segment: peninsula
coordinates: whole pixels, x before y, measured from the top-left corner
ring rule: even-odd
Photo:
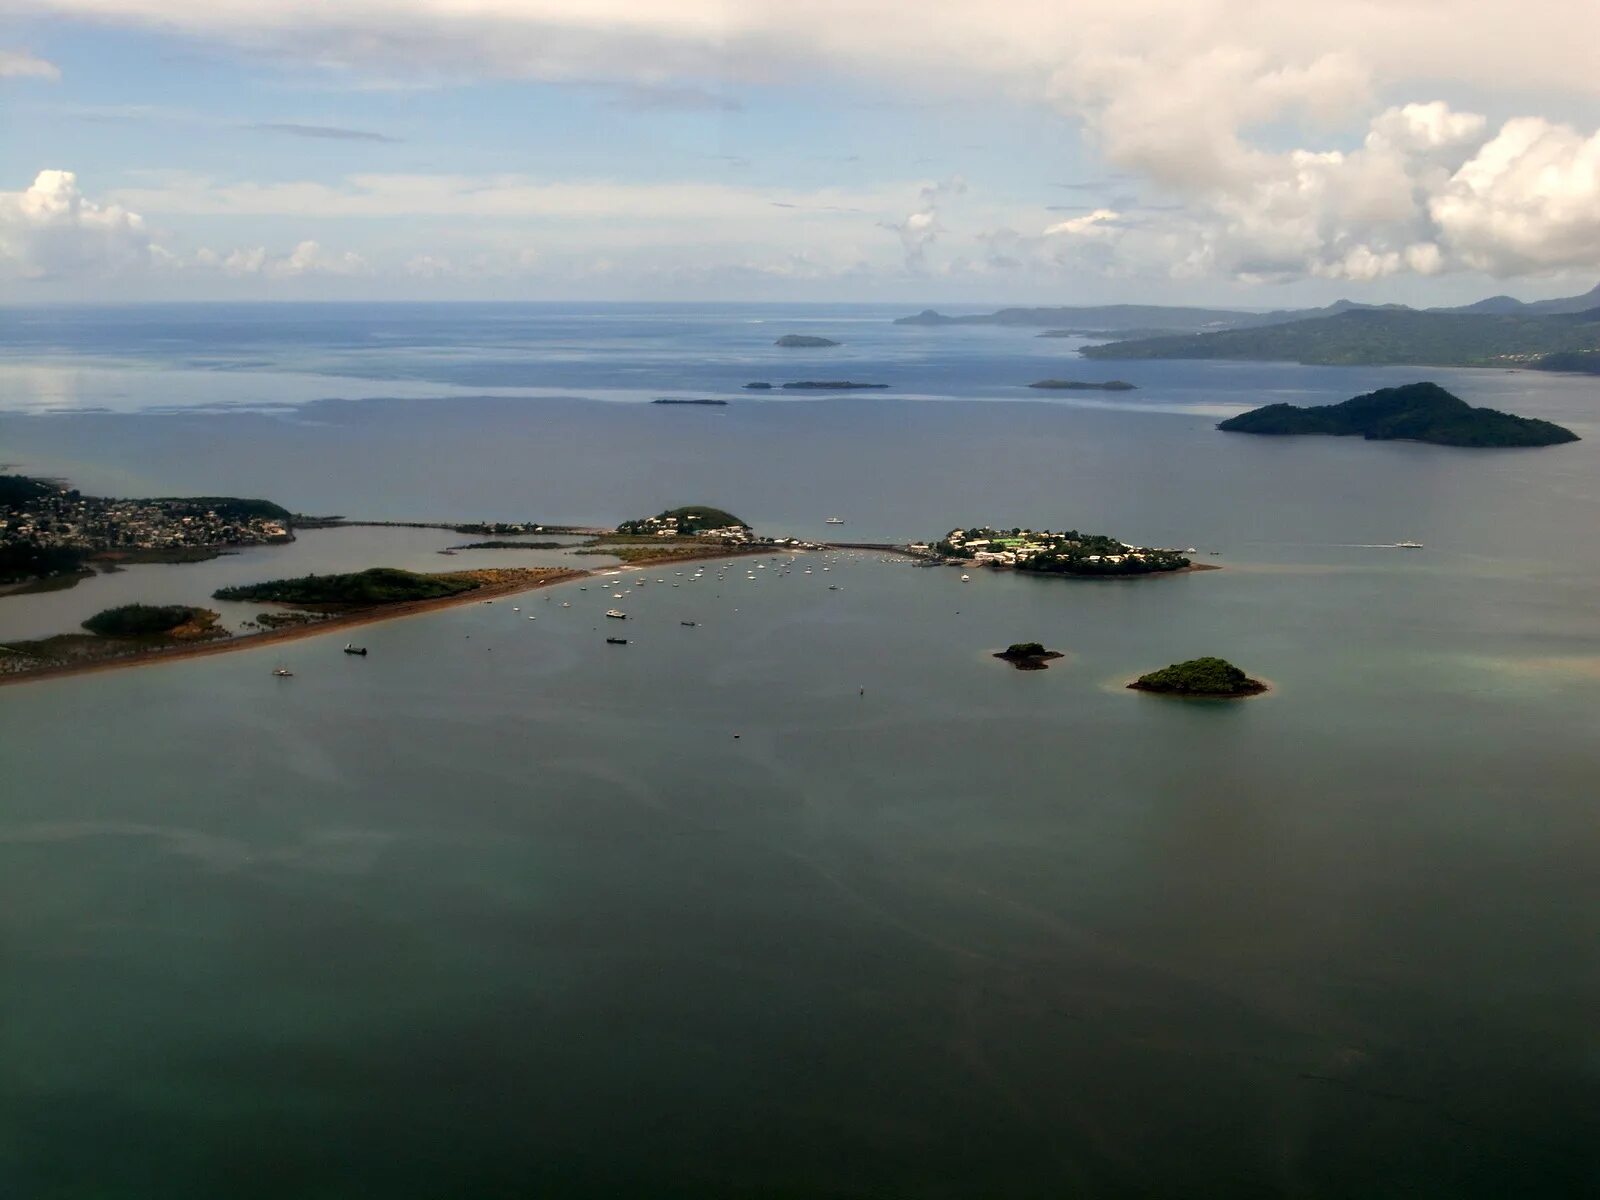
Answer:
[[[91,632],[0,645],[0,683],[10,683],[261,646],[311,636],[333,629],[421,614],[445,607],[513,595],[558,582],[616,570],[609,563],[589,570],[550,567],[482,569],[430,574],[381,567],[341,574],[303,576],[219,589],[213,595],[224,601],[254,601],[282,606],[241,624],[247,632],[234,635],[218,624],[218,613],[182,606],[131,605],[101,613],[86,624]],[[759,537],[737,516],[712,506],[686,506],[603,530],[562,527],[564,532],[586,532],[593,536],[575,554],[605,555],[632,566],[817,548],[793,537]],[[530,532],[544,527],[495,523],[464,525],[416,522],[405,526],[473,531]],[[331,526],[368,524],[326,519]]]
[[[909,550],[951,565],[968,564],[1033,573],[1096,578],[1127,577],[1213,568],[1196,566],[1188,556],[1195,551],[1132,545],[1106,535],[1088,534],[1073,530],[1060,531],[977,527],[953,530],[934,543],[915,543]]]
[[[1254,361],[1285,361],[1316,365],[1410,364],[1436,366],[1517,367],[1546,370],[1600,370],[1600,307],[1575,313],[1546,311],[1525,306],[1515,311],[1419,311],[1402,308],[1351,308],[1329,316],[1257,327],[1140,338],[1084,347],[1079,353],[1090,360],[1207,359]]]
[[[1278,402],[1222,421],[1217,428],[1223,431],[1276,436],[1314,434],[1363,437],[1368,440],[1409,440],[1456,447],[1539,447],[1577,441],[1579,436],[1562,426],[1541,419],[1521,417],[1486,408],[1475,408],[1434,383],[1421,382],[1370,392],[1335,405],[1301,408]]]
[[[1143,675],[1126,686],[1132,690],[1194,698],[1240,698],[1258,695],[1268,690],[1267,684],[1249,677],[1239,668],[1223,659],[1215,657],[1202,657],[1172,665]]]

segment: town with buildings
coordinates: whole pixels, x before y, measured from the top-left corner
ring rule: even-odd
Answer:
[[[97,557],[157,558],[168,555],[182,557],[230,547],[284,542],[294,536],[290,512],[267,501],[220,497],[117,499],[89,496],[54,481],[20,476],[0,476],[0,564],[11,577],[40,576],[81,568],[83,561]]]
[[[911,544],[909,551],[937,561],[1043,573],[1094,576],[1137,575],[1182,570],[1193,566],[1190,556],[1196,551],[1131,545],[1106,535],[1086,534],[1074,530],[1060,531],[975,527],[952,530],[936,542]]]

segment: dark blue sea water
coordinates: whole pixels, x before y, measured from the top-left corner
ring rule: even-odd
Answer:
[[[1547,1197],[1596,1188],[1600,972],[1600,401],[1594,381],[1536,374],[1201,363],[1091,364],[1027,330],[902,328],[867,307],[294,306],[14,311],[0,317],[0,461],[112,493],[236,492],[359,517],[607,522],[685,502],[715,502],[770,532],[902,540],[973,522],[1068,525],[1197,549],[1223,571],[1115,584],[920,570],[870,554],[628,574],[362,630],[369,659],[342,656],[343,637],[0,691],[0,1194],[26,1197],[895,1196]],[[1218,434],[1217,417],[1275,399],[1320,403],[1425,376],[1474,402],[1563,421],[1586,440],[1550,450],[1500,452]],[[137,568],[49,596],[0,598],[0,637],[35,636],[127,599],[200,600],[222,581],[344,566],[433,566],[449,532],[337,530],[202,565]],[[1169,703],[1120,686],[1138,672],[1202,652],[1223,654],[1275,684],[1268,697],[1236,705]],[[802,400],[745,393],[745,381],[841,377],[892,384],[887,392]],[[1038,639],[1067,653],[1045,673],[1019,674],[988,656],[1009,641]],[[1140,385],[1134,393],[1041,396],[1027,381],[1116,374]],[[632,644],[606,646],[602,609],[621,603]],[[834,351],[778,351],[788,331],[837,338]],[[656,396],[724,396],[725,408],[649,406]]]

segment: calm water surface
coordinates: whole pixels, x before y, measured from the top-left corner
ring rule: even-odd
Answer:
[[[701,352],[738,380],[768,376],[775,332],[839,332],[818,313],[750,335],[742,311],[532,315],[511,352],[466,313],[456,331],[382,309],[292,336],[82,314],[0,337],[13,368],[101,346],[188,387],[289,369],[322,379],[328,399],[279,410],[165,412],[149,392],[116,413],[0,416],[0,459],[113,491],[262,493],[302,510],[397,518],[611,520],[690,499],[718,502],[774,532],[822,533],[835,512],[862,538],[924,536],[965,520],[1064,524],[1221,551],[1223,571],[1118,584],[923,570],[865,555],[654,570],[619,603],[597,581],[367,628],[368,659],[343,657],[337,633],[288,646],[293,680],[271,679],[272,649],[0,691],[0,1193],[31,1197],[610,1195],[1503,1197],[1584,1195],[1596,1187],[1600,988],[1600,536],[1594,384],[1560,378],[1432,372],[1469,399],[1572,423],[1586,441],[1532,454],[1224,437],[1210,423],[1269,394],[1336,400],[1404,373],[1139,363],[1141,390],[1121,406],[1019,401],[1012,381],[1072,369],[1060,347],[1010,330],[882,347],[896,331],[852,318],[850,375],[894,369],[927,396],[667,408],[615,403],[616,395],[466,394],[445,378],[539,353],[608,387],[625,367],[651,365],[682,389]],[[434,554],[450,533],[344,530],[193,567],[140,568],[52,596],[0,599],[0,633],[77,620],[90,595],[185,599],[271,566],[465,565]],[[1238,705],[1171,702],[1122,689],[1134,673],[1199,653],[1220,653],[1273,680],[1272,695]],[[373,329],[386,320],[402,374],[428,394],[370,389]],[[1019,674],[988,656],[1009,641],[1037,639],[1068,653],[1046,672]],[[621,603],[631,645],[608,647],[602,609]]]

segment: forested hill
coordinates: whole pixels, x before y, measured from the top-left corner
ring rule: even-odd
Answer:
[[[1600,371],[1600,308],[1569,314],[1444,313],[1396,309],[1351,309],[1336,315],[1260,328],[1135,339],[1084,348],[1083,356],[1101,360],[1158,359],[1218,359],[1340,365],[1393,364],[1528,367],[1544,369]]]

